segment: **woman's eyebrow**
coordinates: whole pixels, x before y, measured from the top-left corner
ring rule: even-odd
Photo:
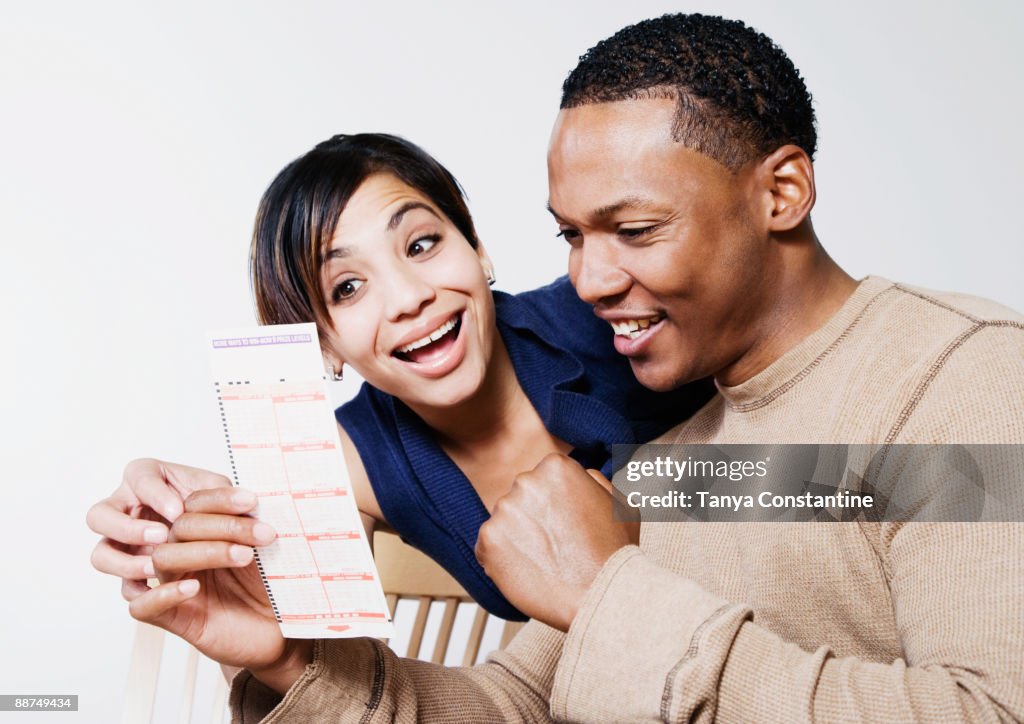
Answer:
[[[345,246],[338,246],[328,250],[321,258],[321,264],[324,264],[332,260],[348,257],[352,255],[352,248]]]
[[[391,217],[386,227],[386,231],[392,231],[398,227],[406,213],[414,209],[424,209],[436,217],[441,220],[435,210],[425,203],[418,201],[408,201],[401,206]]]

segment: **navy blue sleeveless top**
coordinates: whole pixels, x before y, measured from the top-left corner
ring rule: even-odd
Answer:
[[[494,291],[497,325],[521,385],[549,432],[573,447],[572,456],[586,466],[611,472],[611,444],[646,442],[687,418],[710,398],[714,387],[703,382],[666,393],[654,393],[636,382],[627,360],[614,351],[611,326],[594,315],[590,306],[581,301],[564,276],[549,285],[516,296]],[[384,517],[404,540],[434,558],[488,611],[506,619],[526,619],[504,596],[479,565],[474,553],[478,530],[490,515],[470,482],[436,442],[431,429],[401,401],[364,383],[356,397],[336,410],[336,418],[355,443]]]

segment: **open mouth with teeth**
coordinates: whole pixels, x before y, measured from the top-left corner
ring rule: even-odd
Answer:
[[[462,323],[462,315],[458,314],[453,316],[428,335],[395,349],[392,353],[393,356],[403,361],[421,364],[429,363],[445,355],[458,338]]]
[[[631,339],[635,339],[639,337],[649,328],[655,325],[663,319],[663,314],[651,317],[610,322],[615,335]]]

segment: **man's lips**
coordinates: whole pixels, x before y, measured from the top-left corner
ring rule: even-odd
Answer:
[[[659,313],[648,314],[629,316],[607,317],[603,317],[612,326],[614,333],[617,337],[624,337],[630,339],[636,339],[642,335],[645,331],[659,323],[666,315]]]
[[[665,316],[660,313],[648,316],[623,317],[614,320],[608,319],[615,332],[613,343],[617,351],[624,356],[636,356],[644,353],[653,339],[664,326]]]

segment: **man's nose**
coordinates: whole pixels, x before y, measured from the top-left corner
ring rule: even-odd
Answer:
[[[570,252],[570,277],[580,298],[593,305],[621,295],[628,291],[631,281],[630,274],[622,267],[622,259],[615,246],[614,242],[598,238],[591,238]]]
[[[433,285],[419,275],[416,270],[406,265],[400,265],[391,272],[386,291],[386,314],[389,321],[397,321],[410,316],[415,316],[426,306],[433,301],[436,295]]]

